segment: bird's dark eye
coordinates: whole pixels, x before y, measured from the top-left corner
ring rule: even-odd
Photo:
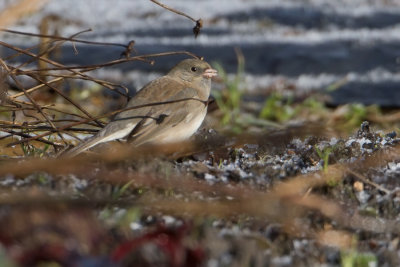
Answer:
[[[197,67],[191,67],[191,71],[194,72],[198,71],[197,70]]]

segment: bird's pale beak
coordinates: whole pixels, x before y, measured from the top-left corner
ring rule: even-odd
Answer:
[[[208,69],[206,69],[203,74],[203,77],[211,79],[210,78],[217,76],[217,70],[210,68]]]

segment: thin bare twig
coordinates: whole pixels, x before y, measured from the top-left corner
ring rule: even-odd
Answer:
[[[0,128],[0,131],[9,133],[10,134],[14,136],[19,136],[25,138],[31,138],[32,136],[26,133],[17,132],[15,131],[2,128]],[[46,140],[42,138],[37,138],[36,141],[51,145],[55,147],[63,147],[63,145],[56,144],[50,141]]]
[[[41,57],[39,57],[33,53],[14,47],[8,44],[1,41],[0,40],[0,44],[9,48],[14,49],[30,56],[37,58],[53,65],[62,66],[64,66],[63,65],[54,61]],[[86,115],[90,118],[91,118],[91,115],[84,109],[77,104],[76,103],[76,107],[77,107]],[[13,78],[17,84],[18,82],[15,78],[14,73],[13,75],[11,71],[9,74]],[[86,76],[87,78],[87,75],[85,75],[76,71],[70,70],[76,74]],[[102,126],[103,125],[99,122],[95,120],[94,121],[100,126]],[[24,92],[27,91],[21,86],[19,86]],[[28,95],[30,94],[26,94],[29,99],[31,100],[31,97]],[[3,61],[4,66],[8,66],[4,63]],[[45,84],[50,87],[52,87],[48,84]],[[13,70],[16,70],[16,68],[13,68]]]
[[[380,185],[373,182],[369,180],[364,176],[359,173],[356,172],[348,168],[346,171],[353,176],[367,184],[368,184],[376,188],[380,191],[386,194],[390,194],[391,192],[391,191],[385,188]]]
[[[40,84],[38,85],[26,90],[27,93],[31,93],[46,86],[46,84]],[[24,95],[25,94],[24,92],[20,92],[13,95],[9,96],[10,99],[14,99]],[[47,82],[49,84],[63,80],[63,77],[59,77]]]
[[[0,59],[0,64],[4,66],[3,67],[9,74],[19,88],[25,93],[26,97],[30,100],[33,105],[37,110],[45,119],[55,130],[56,128],[56,127],[52,122],[48,116],[44,113],[40,106],[36,102],[30,95],[30,94],[26,92],[25,88],[21,85],[15,75],[11,73],[8,67],[3,60]],[[58,133],[59,137],[64,141],[65,145],[66,143],[64,139],[60,133]],[[57,151],[57,147],[55,146],[54,147]]]
[[[195,27],[193,28],[193,32],[195,36],[196,39],[200,32],[200,30],[203,26],[203,22],[202,19],[195,20],[195,19],[188,15],[182,12],[172,8],[166,5],[161,3],[156,0],[149,0],[156,4],[162,7],[163,8],[168,10],[172,12],[185,17],[191,20],[196,23]]]
[[[193,21],[194,22],[196,22],[196,20],[190,16],[180,11],[174,9],[170,7],[155,0],[149,0],[152,2],[162,7],[163,8],[168,10],[172,12],[185,17]]]
[[[109,117],[122,112],[129,110],[137,109],[146,107],[153,106],[168,104],[191,100],[202,102],[202,103],[207,104],[208,102],[200,99],[194,98],[183,98],[181,99],[173,100],[169,101],[157,102],[144,104],[131,107],[127,107],[122,109],[107,113],[108,114],[98,116],[94,118],[92,118],[84,119],[78,122],[65,125],[61,127],[57,128],[57,132],[61,132],[73,126],[79,125],[82,124],[95,120],[102,118]],[[34,137],[14,142],[7,144],[7,146],[11,146],[29,141],[52,134],[52,132],[48,132],[41,134]]]
[[[64,70],[71,70],[76,69],[89,71],[87,70],[94,70],[99,68],[112,66],[114,65],[132,61],[142,61],[147,62],[154,65],[154,61],[149,61],[146,59],[150,58],[166,56],[177,55],[186,55],[191,56],[195,58],[199,58],[198,56],[190,52],[186,51],[174,51],[170,52],[165,52],[153,54],[148,54],[114,60],[107,62],[99,64],[86,65],[72,66],[66,66],[50,68],[38,69],[33,69],[25,71],[28,73],[31,72],[49,71]]]
[[[58,42],[56,45],[53,46],[51,45],[55,43],[59,40],[56,40],[52,39],[52,40],[45,42],[44,41],[44,45],[48,47],[48,48],[43,51],[41,52],[43,53],[38,54],[38,57],[42,57],[44,56],[63,44],[65,41]],[[32,59],[27,61],[16,67],[17,69],[21,69],[25,66],[35,61],[36,59],[34,58]],[[89,30],[85,30],[74,34],[69,38],[72,38],[80,34],[87,32]],[[27,49],[27,51],[30,51],[30,49]],[[57,36],[52,36],[55,37]],[[49,38],[51,38],[50,36]],[[66,39],[68,39],[67,37]]]
[[[68,41],[78,43],[90,44],[95,45],[114,46],[118,46],[126,48],[130,46],[131,41],[127,44],[116,43],[108,42],[102,42],[90,41],[78,39],[76,39],[72,37],[64,37],[51,35],[39,34],[23,32],[13,30],[5,29],[0,29],[0,31],[2,31],[10,33],[36,37],[45,38],[50,38],[54,40]],[[84,32],[92,31],[92,29],[87,29],[77,33],[80,34]]]

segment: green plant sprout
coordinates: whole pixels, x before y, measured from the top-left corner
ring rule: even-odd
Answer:
[[[295,109],[290,105],[294,102],[292,97],[286,98],[279,94],[274,91],[267,99],[261,111],[259,116],[263,119],[276,121],[280,122],[284,122],[292,118],[296,114]]]
[[[329,164],[329,157],[332,151],[332,148],[330,147],[325,148],[321,151],[316,145],[315,147],[316,151],[318,155],[324,162],[323,166],[322,168],[324,172],[326,172]]]
[[[228,76],[222,66],[218,63],[213,64],[218,71],[220,77],[223,81],[224,87],[221,91],[214,91],[213,95],[217,104],[223,115],[221,121],[222,125],[231,125],[234,132],[241,132],[240,107],[243,93],[243,89],[244,71],[245,61],[243,56],[239,50],[236,50],[238,64],[237,68],[237,72],[233,78]]]
[[[34,156],[43,157],[49,148],[50,146],[49,144],[45,144],[43,148],[38,148],[31,144],[25,143],[21,143],[21,148],[24,154],[24,156]]]
[[[376,256],[377,255],[375,255],[371,253],[366,253],[358,252],[356,249],[358,241],[356,236],[353,236],[352,241],[351,248],[347,250],[342,250],[341,253],[341,266],[344,267],[374,267],[378,266],[378,260]]]
[[[128,189],[132,184],[133,184],[134,180],[132,180],[126,183],[121,187],[114,192],[112,196],[112,199],[116,200],[120,198]]]

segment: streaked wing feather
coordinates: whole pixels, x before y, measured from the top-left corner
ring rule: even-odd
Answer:
[[[154,107],[149,113],[153,119],[147,119],[146,123],[142,127],[136,134],[131,137],[133,144],[137,146],[141,145],[145,143],[152,142],[161,134],[170,128],[174,127],[186,119],[188,115],[188,111],[190,110],[190,105],[196,100],[188,100],[169,104],[164,104],[162,109]],[[170,97],[167,101],[171,101],[176,100],[187,98],[192,98],[196,97],[197,93],[195,89],[190,88],[186,88],[180,91],[176,94]],[[161,123],[154,118],[158,118],[163,115],[167,115],[163,119]],[[194,104],[199,104],[203,105],[202,103],[198,102]]]
[[[172,96],[177,90],[175,89],[183,88],[183,84],[166,76],[164,76],[154,80],[148,84],[141,90],[137,94],[128,104],[127,108],[138,106],[142,106],[146,104],[160,102]],[[135,109],[131,109],[120,113],[98,134],[105,138],[124,129],[128,130],[126,135],[118,138],[125,137],[134,130],[137,125],[143,120],[147,121],[148,119],[152,120],[154,111],[160,106],[148,106],[146,107],[142,107]]]

